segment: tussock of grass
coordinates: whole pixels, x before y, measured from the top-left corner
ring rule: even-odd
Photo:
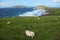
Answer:
[[[0,40],[56,40],[60,40],[60,17],[58,16],[43,16],[45,17],[40,17],[39,21],[38,18],[39,17],[23,17],[9,18],[0,18]],[[36,33],[36,37],[35,35],[34,39],[31,38],[26,36],[25,33],[26,28],[27,29],[33,31]],[[11,21],[11,24],[7,25],[8,20],[9,21]]]

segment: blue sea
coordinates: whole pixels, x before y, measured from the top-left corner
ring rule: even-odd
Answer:
[[[0,8],[0,18],[6,17],[10,17],[23,16],[37,16],[46,15],[44,14],[45,10],[39,9],[38,10],[34,8]]]

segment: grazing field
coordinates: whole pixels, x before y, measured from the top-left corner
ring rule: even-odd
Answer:
[[[60,16],[43,16],[41,17],[22,17],[8,18],[0,18],[0,40],[60,40]],[[27,37],[25,34],[25,30],[27,29],[33,31],[36,33],[35,37],[32,39],[31,37]],[[12,22],[9,24],[7,24],[8,21]]]

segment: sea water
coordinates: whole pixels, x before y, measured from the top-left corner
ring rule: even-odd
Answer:
[[[0,8],[0,18],[5,17],[10,17],[23,16],[41,16],[46,14],[44,12],[46,11],[41,9],[27,8]]]

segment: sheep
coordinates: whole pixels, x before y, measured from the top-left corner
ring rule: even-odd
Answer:
[[[40,19],[38,16],[38,21]]]
[[[33,31],[25,30],[26,36],[28,36],[32,38],[34,38],[35,34]]]
[[[10,20],[9,22],[8,20],[7,24],[11,24]]]

